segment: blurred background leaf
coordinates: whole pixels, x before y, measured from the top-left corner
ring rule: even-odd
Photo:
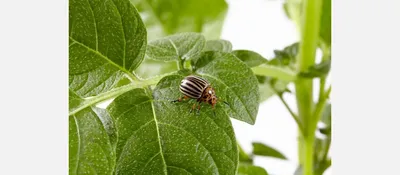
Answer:
[[[329,72],[331,67],[331,59],[324,61],[309,68],[306,72],[302,72],[299,74],[300,76],[309,78],[322,77],[326,76]]]
[[[241,163],[239,164],[238,175],[268,175],[267,171],[261,167],[249,164],[243,163]]]
[[[238,144],[239,154],[239,161],[245,163],[251,163],[249,164],[253,163],[253,161],[251,155],[248,155],[243,149],[240,145],[241,144]]]
[[[254,142],[252,143],[253,147],[253,154],[255,155],[271,157],[282,159],[286,160],[287,159],[284,155],[274,148],[271,147],[265,144],[257,142]]]
[[[130,0],[137,8],[146,26],[148,34],[148,41],[168,35],[183,32],[198,32],[204,34],[207,39],[219,39],[222,30],[223,24],[228,7],[227,3],[223,0],[165,0]]]

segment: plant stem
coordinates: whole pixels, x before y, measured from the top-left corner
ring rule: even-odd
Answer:
[[[279,99],[280,99],[291,115],[292,117],[295,121],[302,135],[304,135],[304,128],[300,120],[299,119],[299,118],[291,109],[285,100],[284,101],[283,94],[278,94]],[[273,88],[275,92],[276,92],[275,88]]]
[[[264,65],[256,66],[258,67],[253,67],[252,70],[255,73],[253,74],[259,75],[273,77],[282,80],[290,81],[294,81],[296,78],[296,72],[293,71],[288,68],[284,68],[276,66],[263,64]]]
[[[77,108],[76,108],[69,112],[70,116],[75,114],[80,111],[90,106],[91,106],[108,99],[114,98],[124,93],[136,88],[143,88],[157,83],[163,76],[157,76],[152,78],[140,81],[135,81],[135,80],[130,84],[120,87],[116,88],[104,93],[98,95],[94,97],[88,98]]]
[[[324,91],[323,95],[319,97],[321,98],[320,99],[317,104],[315,110],[313,117],[314,120],[311,126],[314,128],[310,128],[314,130],[317,128],[318,121],[319,121],[321,117],[326,104],[326,102],[330,94],[331,90],[331,86],[330,85],[326,92]]]
[[[311,79],[302,78],[298,78],[295,82],[296,96],[299,116],[304,125],[305,132],[302,141],[303,141],[302,148],[299,142],[299,148],[304,150],[303,154],[299,154],[303,161],[301,161],[303,169],[303,175],[313,175],[313,164],[314,162],[313,157],[314,151],[315,129],[312,125],[314,124],[313,119],[312,111],[314,106],[313,97],[313,83]],[[301,32],[300,51],[298,57],[297,67],[299,72],[305,72],[307,69],[315,64],[315,55],[318,42],[319,38],[319,30],[321,11],[322,4],[322,0],[305,0],[303,5],[303,17],[301,27]]]
[[[305,141],[305,149],[304,153],[305,159],[303,167],[303,174],[306,175],[313,175],[314,173],[313,174],[314,154],[314,143],[315,137],[314,135],[310,135],[306,137],[304,141]]]
[[[179,60],[177,64],[178,64],[178,68],[179,70],[183,70],[184,68],[184,64],[185,60],[180,58],[179,59]]]

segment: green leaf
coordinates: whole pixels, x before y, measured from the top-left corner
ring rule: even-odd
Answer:
[[[275,58],[271,60],[268,64],[273,65],[285,66],[289,66],[290,68],[294,69],[293,65],[296,64],[296,58],[299,51],[299,43],[296,42],[286,47],[282,50],[274,50]]]
[[[238,143],[239,157],[239,161],[241,162],[245,162],[252,163],[253,161],[251,157],[251,156],[248,155],[242,148]]]
[[[268,62],[268,60],[263,57],[259,54],[255,52],[247,50],[236,50],[232,52],[234,55],[244,62],[250,67],[255,67]]]
[[[248,66],[231,53],[226,53],[213,51],[204,52],[198,59],[192,61],[193,71],[207,80],[215,90],[218,97],[226,101],[230,104],[227,112],[230,117],[246,122],[252,125],[255,123],[257,115],[258,109],[259,94],[257,78]]]
[[[309,68],[308,71],[299,73],[299,76],[305,77],[309,78],[322,77],[326,76],[329,72],[331,67],[331,60],[327,60],[320,63]]]
[[[76,0],[71,0],[69,4],[69,88],[82,97],[89,97],[107,91],[115,86],[124,73],[130,74],[143,60],[146,47],[146,30],[140,17],[134,6],[127,0],[100,0],[96,1]]]
[[[206,43],[205,47],[203,51],[216,51],[227,52],[231,52],[232,50],[232,45],[229,41],[225,40],[207,40]]]
[[[187,0],[183,1],[177,0],[131,0],[144,18],[145,24],[148,30],[148,36],[149,40],[159,38],[164,36],[182,32],[198,32],[204,34],[209,39],[219,39],[222,29],[223,23],[228,6],[224,0]]]
[[[189,59],[199,54],[203,49],[205,45],[205,39],[203,35],[196,33],[180,33],[149,42],[148,47],[146,53],[147,58],[163,61],[177,61],[180,59]]]
[[[135,89],[124,94],[115,99],[109,106],[108,109],[116,122],[119,137],[116,150],[117,158],[116,174],[221,174],[234,175],[238,165],[238,150],[232,126],[229,117],[225,114],[223,110],[216,110],[216,116],[214,116],[210,106],[203,105],[201,111],[198,116],[193,113],[188,113],[191,106],[190,102],[174,103],[170,101],[182,96],[178,89],[181,81],[184,77],[180,75],[165,76],[158,84],[151,95],[148,89]]]
[[[113,150],[113,144],[116,134],[113,130],[109,122],[103,122],[107,125],[103,125],[102,121],[106,121],[109,116],[108,116],[104,110],[92,107],[94,108],[87,108],[69,117],[69,174],[73,175],[78,174],[95,174],[99,173],[104,174],[113,174],[115,163],[115,154]]]
[[[75,110],[80,106],[83,105],[84,101],[82,98],[81,98],[74,92],[70,89],[69,90],[69,109],[70,111]]]
[[[93,112],[96,113],[96,114],[100,120],[109,138],[110,142],[110,143],[112,146],[114,150],[117,142],[117,131],[115,127],[114,122],[109,113],[104,109],[99,108],[95,107],[92,107]]]
[[[264,168],[257,166],[249,164],[246,164],[240,163],[238,171],[238,175],[268,175],[267,171]]]
[[[320,36],[325,43],[326,44],[329,46],[331,45],[331,0],[323,0],[322,7],[322,13],[320,25]]]
[[[272,157],[286,160],[287,159],[284,155],[274,148],[271,147],[262,143],[254,142],[252,143],[253,147],[253,154],[256,155]]]

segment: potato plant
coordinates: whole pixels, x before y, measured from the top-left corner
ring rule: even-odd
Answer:
[[[252,164],[252,156],[257,155],[287,159],[280,152],[262,143],[253,143],[254,148],[252,153],[245,153],[237,143],[231,122],[231,118],[253,125],[256,122],[259,104],[273,95],[278,95],[291,113],[299,128],[300,133],[299,148],[300,152],[299,159],[301,164],[297,172],[307,175],[323,173],[330,165],[330,160],[327,156],[330,143],[330,105],[328,101],[330,89],[325,90],[325,80],[330,68],[330,33],[319,32],[320,28],[326,28],[326,14],[321,16],[322,0],[311,0],[300,3],[304,7],[303,11],[298,10],[299,5],[289,0],[285,5],[289,17],[300,25],[302,40],[281,50],[275,50],[275,58],[267,59],[254,51],[246,50],[232,50],[232,43],[218,38],[212,31],[220,32],[222,20],[227,7],[224,1],[209,1],[215,4],[206,15],[201,9],[205,8],[200,1],[190,0],[201,5],[196,6],[184,5],[180,2],[174,2],[184,9],[179,13],[174,9],[164,9],[156,8],[167,2],[162,0],[152,2],[131,0],[69,0],[69,174],[225,174],[267,174],[266,170]],[[200,113],[190,112],[192,105],[196,103],[196,98],[178,103],[171,102],[183,96],[179,88],[182,79],[189,75],[196,75],[208,81],[215,90],[217,97],[228,103],[218,102],[214,110],[209,104],[201,103]],[[299,111],[297,115],[291,110],[282,97],[283,93],[292,93],[286,88],[289,83],[295,83]],[[319,101],[315,103],[312,99],[312,81],[315,77],[321,81]],[[328,127],[320,129],[329,139],[316,139],[314,134],[321,119]],[[318,46],[322,49],[324,57],[321,63],[315,64],[315,52]],[[194,27],[180,19],[191,19],[195,16],[197,21]],[[153,32],[154,21],[161,27],[161,31]],[[98,104],[107,101],[111,103],[105,108],[99,108]],[[294,16],[304,17],[305,21],[299,22]],[[211,21],[215,25],[209,29],[205,27]],[[152,15],[144,17],[150,10]]]

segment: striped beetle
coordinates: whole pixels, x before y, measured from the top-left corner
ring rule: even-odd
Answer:
[[[200,110],[200,106],[201,102],[207,103],[211,105],[212,105],[213,111],[215,108],[215,104],[216,106],[217,101],[221,101],[228,105],[230,105],[228,103],[222,100],[217,98],[215,91],[211,86],[211,84],[202,78],[197,76],[192,75],[185,77],[181,82],[179,89],[180,91],[184,96],[177,99],[172,102],[180,102],[186,99],[195,99],[198,103],[197,112],[198,114]],[[196,102],[192,107],[190,111],[190,114],[196,107]],[[215,112],[214,110],[214,114],[215,116]]]

